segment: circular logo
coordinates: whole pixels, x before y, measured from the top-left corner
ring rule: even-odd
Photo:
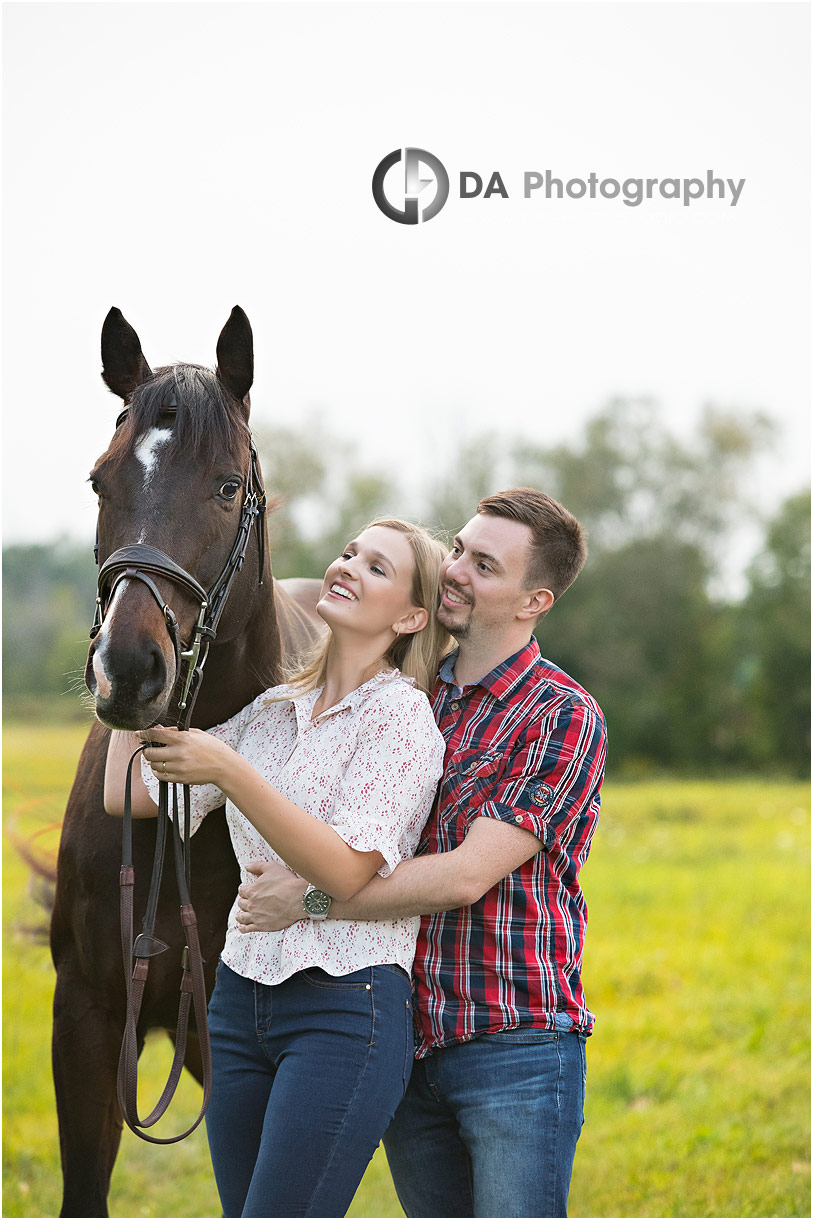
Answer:
[[[388,218],[402,224],[416,224],[430,220],[439,213],[448,198],[449,188],[449,179],[446,169],[438,158],[425,150],[417,148],[395,149],[381,160],[374,173],[372,183],[373,196],[378,207]],[[402,160],[402,152],[404,163],[403,207],[396,206],[385,194],[384,183],[388,171]],[[420,210],[418,196],[433,181],[436,185],[435,195],[431,202]],[[421,177],[421,165],[429,169],[430,177]]]
[[[543,809],[552,801],[554,794],[553,790],[548,784],[540,783],[530,791],[530,795],[532,802]]]

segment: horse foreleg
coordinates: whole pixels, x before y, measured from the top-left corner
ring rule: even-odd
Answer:
[[[63,1200],[60,1215],[66,1217],[102,1217],[108,1215],[107,1202],[111,1176],[120,1141],[122,1125],[116,1094],[116,1074],[122,1034],[121,1019],[105,1007],[101,999],[81,977],[62,970],[58,972],[55,994],[52,1051],[63,1177]]]

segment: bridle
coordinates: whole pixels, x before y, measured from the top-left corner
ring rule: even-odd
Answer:
[[[118,1069],[117,1092],[122,1115],[129,1128],[142,1139],[157,1144],[170,1144],[185,1138],[199,1125],[206,1111],[211,1093],[211,1062],[205,982],[195,913],[191,903],[190,786],[183,785],[183,837],[179,825],[178,785],[173,784],[172,818],[169,814],[169,783],[160,781],[156,844],[149,894],[141,933],[133,939],[133,894],[135,881],[132,842],[132,767],[139,754],[151,744],[146,742],[131,756],[126,773],[120,881],[121,937],[127,1000],[125,1027]],[[179,730],[187,731],[203,678],[205,663],[234,580],[245,560],[252,530],[256,525],[258,544],[259,584],[263,584],[266,496],[262,483],[256,449],[252,440],[239,525],[232,551],[208,593],[195,578],[161,550],[143,543],[125,546],[112,553],[100,567],[94,621],[89,637],[95,638],[101,628],[115,590],[124,579],[139,580],[160,606],[176,659],[176,684],[181,683]],[[170,947],[154,935],[168,827],[170,820],[185,947],[182,956],[181,994],[175,1038],[175,1051],[168,1079],[157,1105],[147,1117],[140,1120],[137,1108],[138,1043],[137,1026],[152,957]],[[203,1069],[203,1098],[198,1116],[186,1131],[168,1138],[157,1138],[144,1132],[164,1115],[173,1097],[182,1072],[186,1049],[189,1014],[193,1006]],[[177,617],[152,580],[158,575],[190,594],[200,607],[188,648],[181,646]],[[178,409],[174,396],[161,410],[169,413]],[[127,418],[129,406],[117,418],[117,428]],[[94,555],[98,564],[98,528]]]
[[[99,570],[94,622],[90,632],[91,640],[99,633],[116,587],[125,579],[137,579],[147,587],[162,611],[175,656],[177,683],[181,670],[181,661],[186,661],[188,667],[178,708],[184,714],[178,728],[188,729],[194,703],[199,690],[209,646],[214,639],[233,581],[243,565],[254,520],[259,517],[257,528],[260,585],[263,579],[266,496],[260,475],[256,448],[250,439],[250,456],[240,521],[232,551],[208,594],[196,579],[161,550],[148,545],[136,544],[119,548],[104,561]],[[188,592],[199,605],[199,615],[189,647],[181,649],[177,617],[162,597],[151,576],[164,577]],[[161,410],[168,413],[178,410],[174,397]],[[117,418],[117,428],[128,417],[128,407]],[[98,565],[98,527],[94,553]]]

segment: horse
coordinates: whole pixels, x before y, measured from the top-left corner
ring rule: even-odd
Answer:
[[[170,567],[147,578],[122,572],[106,605],[101,591],[84,680],[95,702],[96,718],[81,754],[62,829],[50,938],[55,970],[52,1053],[63,1177],[62,1216],[107,1216],[107,1196],[122,1129],[116,1090],[117,1067],[125,1019],[125,988],[117,914],[122,824],[103,810],[103,782],[110,731],[180,723],[182,655],[199,635],[199,611],[189,587],[171,575],[172,563],[209,591],[230,562],[252,473],[261,482],[248,426],[253,368],[253,337],[247,315],[236,305],[218,338],[216,371],[185,363],[149,369],[137,334],[117,308],[111,309],[102,327],[102,380],[125,404],[109,447],[96,463],[89,479],[98,497],[97,559],[100,564],[124,547],[141,554],[155,547]],[[208,657],[191,723],[203,729],[228,719],[268,687],[283,680],[283,660],[305,649],[319,634],[314,613],[319,581],[294,580],[292,593],[272,578],[262,512],[256,518],[256,534],[236,569]],[[192,901],[195,907],[208,997],[240,876],[222,810],[207,817],[192,841]],[[155,932],[170,948],[153,959],[138,1026],[138,1053],[150,1028],[174,1033],[183,943],[173,869],[164,870]],[[151,819],[133,825],[136,912],[144,910],[157,824]],[[199,1082],[203,1073],[197,1035],[190,1027],[184,1064]]]

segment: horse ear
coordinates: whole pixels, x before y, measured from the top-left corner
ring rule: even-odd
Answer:
[[[253,337],[252,330],[246,314],[239,306],[235,306],[220,334],[217,344],[217,375],[231,393],[241,402],[250,390],[254,378]]]
[[[153,374],[143,355],[139,337],[118,308],[112,307],[106,317],[101,334],[101,350],[103,367],[102,378],[112,392],[125,399],[141,384]]]

